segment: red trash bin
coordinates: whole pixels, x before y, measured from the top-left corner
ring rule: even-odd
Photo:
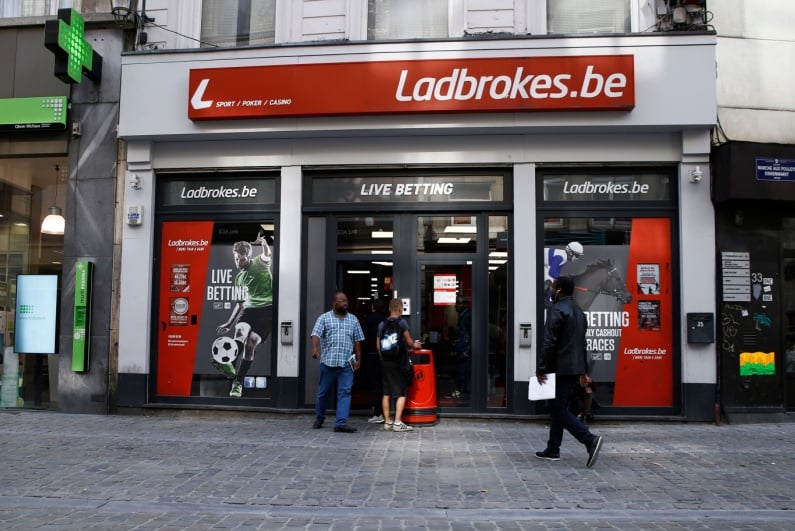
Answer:
[[[409,355],[413,364],[414,380],[408,389],[406,402],[402,419],[406,424],[415,425],[435,425],[438,421],[438,406],[437,402],[435,370],[432,351],[428,349],[409,350]]]

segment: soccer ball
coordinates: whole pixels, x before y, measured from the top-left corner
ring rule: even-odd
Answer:
[[[238,355],[238,343],[233,339],[226,336],[221,336],[214,340],[211,351],[213,359],[220,363],[226,364],[234,362]]]

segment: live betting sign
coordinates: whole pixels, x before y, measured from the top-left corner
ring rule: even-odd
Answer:
[[[632,55],[577,56],[394,61],[191,69],[189,81],[188,117],[193,120],[368,114],[440,112],[555,111],[629,111],[635,106],[634,59]]]

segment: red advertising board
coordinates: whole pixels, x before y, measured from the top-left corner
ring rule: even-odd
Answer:
[[[275,238],[273,221],[247,222],[220,222],[207,221],[166,221],[161,224],[160,275],[158,319],[157,380],[157,394],[163,396],[191,396],[237,398],[269,398],[268,381],[271,375],[271,342],[273,293],[271,251]]]
[[[245,119],[275,117],[440,112],[573,111],[630,111],[635,105],[634,56],[630,55],[576,56],[455,59],[276,65],[243,67],[191,69],[189,78],[188,117],[192,120]]]
[[[204,287],[210,257],[213,229],[213,221],[196,221],[177,223],[164,223],[162,231],[160,294],[160,307],[159,311],[161,328],[158,343],[157,393],[163,395],[189,396],[198,339],[201,313],[200,309],[204,299]]]
[[[635,295],[631,303],[625,307],[632,313],[631,325],[623,329],[620,339],[616,373],[613,406],[624,406],[669,407],[673,405],[673,332],[672,283],[670,233],[670,220],[665,218],[634,218],[632,224],[632,237],[629,247],[627,279],[635,281]]]

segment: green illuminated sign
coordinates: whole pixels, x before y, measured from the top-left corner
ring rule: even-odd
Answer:
[[[54,96],[52,97],[14,98],[6,99],[0,99],[0,131],[55,130],[66,130],[67,118],[67,98],[63,96]]]
[[[101,82],[102,57],[94,51],[91,45],[84,37],[84,20],[78,12],[72,9],[58,9],[58,20],[49,20],[45,22],[45,46],[55,54],[55,76],[67,83],[80,83],[82,73],[94,82]]]
[[[86,372],[89,368],[90,351],[91,297],[93,263],[86,261],[77,261],[75,265],[74,306],[74,314],[72,348],[72,370],[76,372]]]

